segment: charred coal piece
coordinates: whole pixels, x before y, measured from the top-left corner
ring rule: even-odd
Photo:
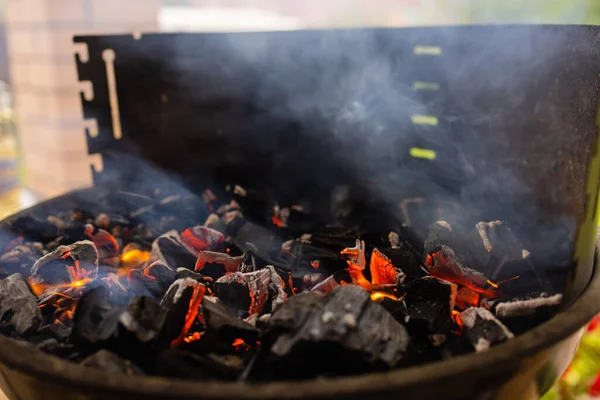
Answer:
[[[94,231],[94,227],[88,224],[90,227],[90,232],[89,236],[96,247],[101,260],[104,260],[116,257],[119,251],[119,245],[116,239],[107,231],[102,229],[98,229]],[[116,266],[118,267],[118,263]]]
[[[259,366],[263,367],[262,372],[272,377],[283,379],[306,379],[324,375],[342,375],[369,371],[396,366],[402,358],[407,348],[409,341],[408,333],[385,309],[370,300],[369,293],[355,285],[346,285],[335,289],[327,295],[315,292],[304,293],[290,299],[269,318],[262,344],[260,361],[256,363],[255,373],[260,375]]]
[[[44,249],[40,243],[29,243],[15,246],[0,256],[0,273],[0,277],[6,277],[1,275],[19,272],[24,272],[28,274],[35,262],[43,255],[41,250]]]
[[[461,313],[462,329],[464,334],[477,352],[483,351],[488,349],[493,345],[506,341],[514,336],[507,327],[500,322],[492,313],[484,308],[477,308],[473,307],[466,310]]]
[[[12,334],[13,332],[20,336],[34,332],[39,328],[42,322],[42,316],[37,304],[36,296],[32,293],[26,280],[19,274],[14,274],[4,279],[0,280],[0,330],[6,334]]]
[[[161,301],[161,305],[166,308],[167,312],[163,335],[168,340],[177,340],[182,341],[188,334],[197,320],[200,305],[205,292],[205,286],[193,279],[189,278],[175,280]]]
[[[222,277],[215,282],[213,288],[214,292],[229,309],[236,315],[242,318],[255,314],[260,314],[267,301],[269,294],[268,286],[271,281],[271,273],[266,268],[255,272],[247,273],[241,273],[237,272]]]
[[[232,344],[238,339],[242,339],[245,343],[254,344],[258,338],[258,331],[252,326],[247,323],[242,321],[230,312],[226,306],[216,297],[212,296],[205,296],[202,301],[202,314],[204,318],[206,326],[206,332],[200,342],[209,342],[209,347],[215,350],[220,349],[223,351],[232,350]]]
[[[237,272],[242,262],[242,256],[232,257],[225,253],[209,251],[201,251],[199,254],[195,264],[195,271],[200,272],[204,275],[209,276],[214,279],[218,279],[227,273]]]
[[[397,307],[399,303],[405,304],[406,308],[404,320],[400,319],[412,336],[416,338],[429,338],[435,345],[443,341],[443,336],[448,334],[452,328],[453,324],[451,317],[452,310],[454,309],[457,289],[455,284],[432,277],[424,277],[410,282],[399,287],[399,295],[403,297],[403,302],[395,302]],[[402,316],[400,308],[389,311],[397,318]]]
[[[173,283],[178,279],[177,272],[168,267],[163,261],[155,261],[142,270],[130,270],[129,279],[131,283],[135,282],[147,290],[156,298],[161,298]]]
[[[358,236],[357,233],[350,229],[333,227],[325,227],[312,233],[310,237],[310,243],[317,246],[329,249],[337,254],[345,248],[354,246]]]
[[[437,221],[430,226],[424,244],[424,251],[425,255],[432,254],[440,250],[444,246],[451,248],[454,248],[458,234],[447,221]]]
[[[324,293],[328,293],[335,288],[344,284],[351,282],[351,278],[349,273],[345,270],[340,270],[335,273],[318,284],[313,287],[312,290],[313,291]]]
[[[78,280],[95,277],[97,274],[99,257],[97,249],[93,242],[89,241],[80,241],[67,246],[60,246],[54,251],[44,256],[35,262],[31,270],[31,276],[36,283],[53,284],[69,283]]]
[[[419,258],[406,243],[402,242],[395,248],[383,248],[378,250],[391,260],[392,264],[402,271],[405,275],[407,280],[411,280],[421,278],[427,276],[427,273],[422,266]]]
[[[518,334],[523,332],[546,321],[556,314],[562,301],[562,294],[549,295],[545,293],[533,293],[528,295],[510,299],[502,298],[497,299],[491,307],[497,318],[510,328],[513,333]]]
[[[139,367],[130,361],[120,357],[112,352],[105,350],[99,350],[99,351],[89,356],[82,361],[80,365],[87,367],[99,369],[112,373],[118,373],[119,375],[130,376],[140,376],[145,375],[144,371]]]
[[[176,349],[167,349],[158,356],[155,362],[155,372],[163,376],[199,380],[212,380],[216,379],[225,380],[234,380],[242,372],[244,364],[242,356],[234,354],[221,355],[217,355],[213,353],[205,355],[197,354]]]
[[[159,260],[167,264],[170,268],[175,269],[182,267],[190,269],[193,269],[196,262],[197,254],[194,254],[192,249],[183,243],[179,234],[173,230],[162,235],[155,240],[152,245],[151,258],[153,260]]]
[[[73,319],[73,328],[71,336],[71,341],[76,344],[84,346],[100,344],[103,342],[108,341],[111,336],[115,334],[116,328],[118,324],[119,317],[123,310],[119,308],[114,308],[109,302],[110,293],[105,285],[101,285],[88,291],[81,297]]]
[[[66,342],[71,334],[71,328],[60,322],[56,322],[45,326],[39,329],[38,332],[41,335],[46,335],[55,339],[60,343]]]
[[[204,226],[196,226],[187,229],[181,233],[181,239],[183,243],[197,252],[208,250],[216,250],[223,241],[225,236],[221,232]]]
[[[60,235],[59,227],[46,219],[37,217],[29,213],[18,218],[12,222],[11,227],[13,231],[24,237],[28,240],[35,241],[39,241],[43,243],[46,243],[54,239]]]
[[[210,277],[207,277],[199,273],[190,270],[186,268],[178,268],[176,272],[176,278],[178,279],[182,279],[189,278],[197,281],[204,284],[208,284],[214,280]]]

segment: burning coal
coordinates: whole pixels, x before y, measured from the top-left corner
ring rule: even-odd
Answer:
[[[420,246],[402,230],[360,234],[347,228],[294,225],[295,221],[307,221],[309,216],[300,206],[265,206],[247,190],[237,186],[223,202],[210,190],[200,197],[157,193],[150,195],[112,194],[100,212],[60,211],[44,216],[23,213],[12,225],[19,237],[4,241],[0,264],[0,332],[36,344],[41,350],[90,367],[113,369],[128,374],[149,374],[197,379],[250,380],[291,379],[352,374],[403,367],[451,355],[457,342],[471,351],[483,351],[549,318],[560,304],[561,293],[549,293],[533,279],[522,285],[516,271],[530,271],[529,251],[525,250],[504,222],[481,223],[463,231],[442,220],[432,225]],[[31,240],[30,232],[52,224],[51,234]],[[116,216],[110,212],[125,199],[135,199]],[[262,215],[260,224],[245,215]],[[196,224],[187,217],[195,214]]]

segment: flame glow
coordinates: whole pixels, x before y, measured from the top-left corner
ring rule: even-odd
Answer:
[[[382,300],[385,298],[391,299],[396,301],[400,300],[397,297],[391,294],[383,292],[378,291],[377,292],[373,292],[370,296],[372,301],[377,301]]]

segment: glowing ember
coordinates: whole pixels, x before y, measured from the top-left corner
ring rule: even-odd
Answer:
[[[463,325],[461,317],[461,313],[455,310],[452,310],[451,316],[453,321],[458,325],[462,332],[462,330]]]
[[[121,264],[121,268],[128,270],[132,268],[136,268],[149,261],[150,257],[150,252],[142,250],[137,249],[134,249],[123,252],[120,257]]]
[[[202,226],[198,226],[189,228],[181,233],[181,238],[182,242],[194,249],[196,252],[213,249],[223,242],[224,238],[223,234],[220,232],[210,228]]]
[[[372,292],[370,295],[372,301],[378,301],[382,300],[386,298],[397,301],[399,300],[397,297],[391,294],[383,292],[378,291],[376,292]]]
[[[190,335],[184,338],[184,342],[189,343],[199,340],[202,336],[202,334],[198,332],[195,332]]]
[[[427,256],[426,263],[427,270],[432,276],[458,284],[469,288],[485,297],[496,297],[500,294],[499,290],[493,289],[485,289],[484,287],[488,282],[483,274],[468,268],[463,267],[457,260],[452,250],[443,246],[442,250]]]
[[[466,309],[470,306],[478,307],[479,305],[480,297],[479,293],[467,287],[463,287],[458,290],[456,298],[456,306],[462,309]]]
[[[184,342],[191,328],[197,319],[200,304],[204,295],[205,291],[205,287],[202,285],[196,285],[193,290],[194,290],[189,303],[188,310],[186,315],[185,322],[180,334],[179,338],[175,339],[172,344],[176,345],[182,342]]]
[[[403,277],[403,274],[398,274],[394,266],[389,258],[376,248],[375,248],[371,254],[370,265],[370,270],[373,284],[396,284],[400,283]]]

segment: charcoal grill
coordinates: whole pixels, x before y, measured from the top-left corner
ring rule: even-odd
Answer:
[[[38,212],[90,203],[111,188],[153,185],[195,189],[233,181],[287,199],[301,199],[326,220],[333,193],[340,184],[349,186],[362,211],[359,224],[366,228],[380,228],[399,217],[398,200],[425,196],[426,204],[410,215],[416,233],[443,205],[451,202],[467,204],[453,223],[468,224],[500,214],[525,237],[569,242],[564,309],[550,321],[489,351],[432,364],[384,373],[307,382],[243,385],[116,376],[78,367],[39,352],[35,347],[0,336],[1,388],[13,398],[299,398],[439,398],[535,398],[552,384],[569,363],[585,323],[600,310],[600,274],[594,266],[594,236],[600,161],[596,125],[600,68],[599,29],[595,27],[555,26],[506,26],[287,32],[283,33],[90,36],[74,38],[80,46],[77,62],[80,80],[92,82],[93,96],[82,96],[90,154],[101,154],[103,164],[93,168],[95,186],[36,206]],[[5,233],[15,215],[4,222]]]

